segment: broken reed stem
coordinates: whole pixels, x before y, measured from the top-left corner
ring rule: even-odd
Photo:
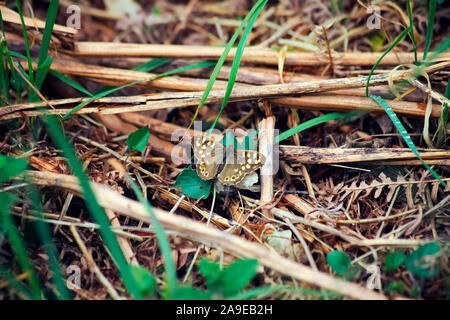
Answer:
[[[329,164],[342,163],[361,162],[386,161],[390,159],[395,160],[399,160],[416,159],[416,156],[407,148],[318,148],[294,146],[282,145],[280,148],[280,157],[293,162],[291,163],[316,164]],[[418,149],[420,156],[424,159],[440,159],[444,160],[450,158],[450,150],[438,149]]]
[[[263,155],[265,159],[265,163],[260,170],[261,184],[261,189],[260,204],[270,204],[273,199],[273,178],[274,166],[273,168],[274,160],[273,150],[275,119],[276,118],[272,116],[264,119],[259,123],[258,128],[259,148],[259,152]],[[262,211],[263,215],[270,218],[274,218],[269,209],[263,207]]]
[[[213,244],[236,255],[243,257],[258,259],[261,264],[271,269],[299,280],[324,289],[336,292],[354,299],[367,299],[372,300],[387,299],[384,295],[355,284],[334,277],[323,272],[313,270],[309,267],[292,261],[260,245],[219,230],[215,228],[182,216],[174,215],[157,208],[153,209],[158,219],[166,229],[176,231],[185,237],[194,240]],[[149,215],[143,205],[137,201],[131,200],[123,196],[103,185],[91,181],[91,186],[100,205],[116,212],[147,223],[151,223]],[[34,183],[41,185],[61,186],[64,184],[72,187],[72,191],[81,192],[77,177],[43,172],[27,171],[27,175],[31,177]]]
[[[68,51],[65,53],[81,56],[97,56],[145,57],[172,58],[205,59],[218,60],[225,48],[206,46],[170,45],[99,42],[75,42],[75,52]],[[383,53],[355,52],[346,52],[344,53],[333,53],[332,57],[336,64],[351,66],[372,66],[378,61]],[[246,47],[242,57],[241,62],[245,62],[277,66],[279,62],[279,51],[260,47]],[[284,64],[288,66],[323,66],[329,64],[329,59],[327,55],[323,54],[303,52],[287,52]],[[387,65],[410,64],[414,63],[414,53],[397,52],[388,54],[381,60],[380,65]],[[227,56],[228,61],[234,60],[236,48],[232,48]],[[450,53],[446,52],[439,57],[439,60],[450,61]],[[418,52],[419,62],[423,54]]]
[[[360,77],[319,80],[271,85],[255,86],[241,86],[234,88],[229,101],[245,101],[254,99],[283,97],[280,103],[292,106],[298,104],[309,106],[308,100],[314,102],[314,97],[291,98],[282,96],[301,94],[327,92],[343,89],[365,87],[368,77]],[[76,113],[93,113],[112,114],[128,112],[134,112],[191,106],[196,106],[200,103],[203,92],[179,92],[177,93],[166,93],[147,96],[121,97],[102,98],[97,100],[97,103],[105,102],[115,103],[115,106],[103,107],[84,107]],[[367,110],[384,112],[381,107],[365,98],[361,97],[349,97],[345,106],[329,99],[323,106],[315,102],[318,110],[325,109],[348,111],[353,110],[359,110],[359,106],[354,104],[362,101],[362,109]],[[24,111],[46,104],[38,103],[5,107],[0,110],[0,120],[4,120],[21,117],[21,114],[13,114],[17,111],[22,111],[25,116],[36,116],[42,113],[38,111]],[[418,115],[424,115],[424,108],[420,104],[408,102],[398,102],[386,101],[393,106],[393,110],[401,114]],[[222,101],[226,90],[212,90],[204,103],[217,103]],[[390,76],[383,74],[371,77],[371,85],[388,83]],[[392,76],[394,80],[406,79],[410,76],[410,71],[397,71]],[[428,72],[439,70],[448,66],[450,62],[433,65],[428,68]],[[86,100],[82,99],[64,99],[55,101],[59,105],[66,103],[74,103]],[[67,114],[71,109],[46,110],[48,114]],[[432,116],[438,117],[439,106],[434,106]],[[132,103],[137,105],[123,107],[118,104]]]

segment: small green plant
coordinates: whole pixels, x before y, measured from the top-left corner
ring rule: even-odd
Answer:
[[[384,268],[387,271],[393,271],[405,264],[407,270],[412,274],[421,278],[428,278],[436,276],[437,269],[435,265],[435,261],[441,250],[437,242],[432,242],[421,246],[415,250],[411,252],[411,254],[407,256],[403,253],[397,252],[391,252],[385,257]]]
[[[404,254],[400,252],[391,252],[386,256],[384,264],[384,269],[387,271],[392,271],[396,269],[402,265],[405,262],[406,258],[405,254]]]
[[[343,275],[350,266],[351,262],[350,258],[343,252],[341,251],[336,250],[331,252],[327,255],[327,262],[330,266],[337,274],[342,275]]]
[[[31,297],[34,299],[43,299],[42,290],[36,274],[30,262],[26,251],[26,247],[10,213],[10,207],[20,199],[15,194],[8,192],[2,192],[0,195],[0,203],[2,204],[0,207],[0,224],[2,227],[1,233],[4,233],[8,238],[15,257],[22,270],[27,273],[28,281],[31,287]],[[8,156],[0,155],[0,184],[6,182],[22,173],[26,168],[28,164],[25,160]],[[7,268],[2,266],[2,269],[9,269]]]
[[[389,283],[385,290],[386,293],[392,293],[390,294],[397,293],[403,295],[405,290],[404,285],[404,283],[400,281],[396,281]]]
[[[156,280],[154,276],[145,268],[141,266],[136,266],[132,265],[131,267],[130,265],[130,271],[138,286],[138,289],[143,297],[146,297],[153,293],[156,289]]]
[[[411,274],[421,279],[436,277],[437,272],[436,259],[438,257],[441,250],[437,242],[432,242],[421,246],[412,252],[407,257],[404,253],[398,252],[391,252],[385,257],[384,264],[384,270],[390,272],[394,271],[404,265]],[[405,290],[403,281],[393,281],[385,289],[386,293],[394,293],[403,294]],[[420,286],[417,284],[410,289],[409,293],[411,297],[418,297],[420,293]]]
[[[378,31],[374,33],[369,37],[370,44],[373,52],[378,52],[382,50],[386,41],[386,36],[384,32]]]
[[[174,185],[174,188],[180,188],[182,193],[191,198],[198,199],[204,199],[208,197],[211,191],[212,181],[214,180],[204,180],[199,177],[196,171],[189,166],[182,171],[178,176]]]
[[[144,151],[148,141],[149,137],[150,137],[149,128],[150,127],[146,126],[131,133],[130,133],[127,139],[127,145],[130,151],[133,152],[142,152]]]
[[[221,271],[219,264],[202,259],[199,266],[199,271],[205,278],[207,289],[211,296],[219,298],[228,298],[233,296],[240,292],[244,287],[248,285],[255,275],[258,262],[259,261],[252,259],[237,260]]]
[[[405,261],[405,265],[408,270],[414,275],[420,278],[431,278],[436,276],[437,272],[436,259],[440,252],[440,248],[438,242],[431,242],[420,247],[412,252]]]
[[[347,254],[341,251],[336,250],[331,252],[327,255],[327,262],[333,270],[346,281],[351,281],[358,276],[360,272],[360,268],[357,266],[352,266],[351,261]]]

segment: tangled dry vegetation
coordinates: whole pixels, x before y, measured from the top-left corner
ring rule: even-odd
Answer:
[[[202,61],[219,59],[225,45],[253,4],[246,0],[208,1],[140,1],[138,13],[131,17],[116,12],[99,1],[81,1],[81,30],[66,27],[68,1],[61,0],[49,54],[53,58],[52,69],[75,80],[92,93],[105,86],[115,87],[137,81],[134,85],[88,103],[63,123],[66,136],[72,144],[88,175],[99,204],[104,207],[127,261],[148,268],[158,279],[158,286],[163,282],[163,259],[147,214],[136,198],[125,178],[125,168],[154,208],[169,238],[178,279],[199,288],[205,284],[196,267],[202,257],[227,265],[236,258],[257,258],[261,267],[251,286],[271,285],[332,291],[351,299],[407,298],[448,299],[450,282],[448,265],[450,153],[448,139],[435,144],[449,76],[450,54],[445,52],[425,70],[426,76],[410,82],[406,81],[406,72],[412,68],[414,53],[411,39],[406,37],[382,60],[375,72],[369,91],[384,98],[400,118],[423,158],[448,185],[444,188],[408,147],[383,109],[365,94],[365,82],[372,67],[409,22],[405,1],[379,1],[381,29],[370,30],[366,25],[369,15],[365,2],[343,1],[341,9],[332,8],[329,1],[288,0],[270,1],[261,12],[250,34],[230,99],[216,127],[224,131],[234,129],[237,136],[249,129],[268,129],[263,139],[273,139],[273,128],[282,132],[330,112],[365,111],[347,122],[335,119],[296,133],[279,143],[279,172],[261,178],[261,191],[253,192],[245,190],[198,200],[190,198],[174,187],[175,180],[186,166],[171,156],[183,149],[172,137],[176,130],[189,128],[213,67],[194,69],[146,81],[151,76]],[[121,278],[85,205],[79,184],[66,160],[50,138],[39,115],[43,113],[64,115],[85,99],[82,94],[50,74],[40,90],[46,102],[34,103],[15,103],[0,108],[1,153],[28,158],[29,170],[25,174],[39,187],[46,223],[52,227],[54,240],[63,270],[73,264],[81,267],[81,288],[72,288],[75,299],[96,299],[126,297]],[[48,257],[40,246],[33,246],[34,234],[29,226],[35,217],[23,185],[14,182],[21,200],[12,209],[18,226],[27,240],[31,263],[46,286],[51,287]],[[384,270],[386,254],[394,252],[408,253],[429,242],[439,242],[440,252],[434,261],[438,271],[434,277],[420,279],[403,265],[390,272]],[[208,128],[218,115],[236,51],[232,49],[197,119]],[[25,20],[32,56],[36,56],[41,40],[47,5],[40,1],[22,1]],[[8,49],[25,54],[25,46],[19,16],[2,6]],[[427,5],[422,1],[412,1],[415,42],[421,59],[427,28]],[[436,11],[433,41],[436,45],[448,37],[450,10],[445,4]],[[149,127],[150,135],[145,152],[129,152],[126,141],[129,134],[145,126]],[[344,252],[351,260],[351,271],[339,276],[327,262],[327,254],[337,250]],[[318,295],[284,290],[259,297],[283,299],[317,299]],[[153,58],[171,59],[149,73],[133,69]],[[10,263],[12,258],[7,241],[0,243],[0,263]],[[0,298],[15,296],[6,283],[0,281]],[[403,290],[387,290],[391,284],[402,282]],[[26,60],[18,58],[26,72],[29,68]],[[427,122],[429,137],[422,133]],[[1,191],[8,191],[10,184],[4,184]],[[429,96],[434,98],[427,108]]]

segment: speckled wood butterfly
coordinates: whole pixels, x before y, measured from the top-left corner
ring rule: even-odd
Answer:
[[[234,186],[241,182],[247,175],[252,173],[263,166],[265,162],[264,156],[257,151],[245,150],[238,150],[230,148],[225,148],[216,136],[195,136],[192,143],[197,173],[200,178],[204,180],[210,180],[217,177],[220,183],[230,186]],[[225,164],[224,161],[224,153],[225,155]],[[219,174],[219,169],[221,169]]]

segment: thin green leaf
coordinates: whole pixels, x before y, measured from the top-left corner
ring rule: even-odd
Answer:
[[[334,14],[336,14],[338,11],[334,2],[334,0],[330,0],[330,4],[331,12]]]
[[[10,90],[9,83],[9,72],[7,68],[7,62],[4,58],[4,46],[6,45],[6,41],[2,38],[1,40],[0,38],[0,50],[1,54],[0,59],[0,95],[2,95],[7,102],[10,100],[10,96],[9,91]],[[3,106],[3,99],[0,100],[0,105]]]
[[[0,215],[2,223],[5,225],[7,236],[15,257],[17,260],[23,271],[27,273],[31,289],[33,299],[37,300],[41,300],[43,296],[41,287],[40,287],[38,279],[28,257],[25,246],[20,234],[15,225],[11,217],[10,210],[11,205],[19,200],[17,197],[9,193],[0,193],[0,203],[2,204],[0,207]]]
[[[94,95],[75,81],[63,74],[55,70],[51,69],[51,65],[50,67],[49,72],[51,74],[60,80],[79,91],[91,97]],[[26,57],[19,53],[14,51],[11,51],[11,55],[19,58],[26,59]],[[38,63],[34,60],[31,60],[36,63]]]
[[[145,72],[149,72],[157,68],[167,64],[171,62],[173,60],[171,59],[152,59],[132,69],[134,71]]]
[[[43,217],[43,209],[40,200],[41,198],[37,189],[30,181],[27,187],[27,191],[30,196],[32,206],[35,211],[40,219],[35,220],[35,224],[36,230],[40,239],[49,258],[50,269],[53,273],[52,281],[55,285],[59,294],[59,298],[63,300],[68,300],[70,297],[67,287],[62,275],[61,268],[59,264],[59,258],[54,243],[54,239],[52,235],[51,231],[48,225],[42,221]]]
[[[29,299],[32,299],[32,294],[28,288],[21,282],[17,280],[15,276],[10,272],[9,268],[5,267],[2,265],[0,265],[0,279],[4,278],[3,279],[7,282],[8,282],[8,286],[12,287],[13,288],[18,292],[19,292],[25,297]]]
[[[418,59],[417,58],[417,51],[414,33],[414,26],[413,21],[412,12],[410,4],[410,0],[407,0],[407,9],[408,13],[409,21],[410,34],[413,46],[415,64],[417,64]]]
[[[277,144],[286,139],[300,132],[325,122],[337,119],[348,119],[357,116],[361,116],[362,112],[360,111],[356,111],[352,112],[335,112],[320,116],[302,123],[292,128],[287,130],[274,138],[274,144]]]
[[[427,57],[430,48],[434,25],[436,6],[436,0],[429,0],[428,20],[427,27],[427,28],[424,51],[423,56],[423,61],[425,61]]]
[[[446,39],[439,44],[438,48],[433,51],[427,58],[427,59],[423,61],[421,67],[423,68],[429,65],[435,61],[440,54],[446,51],[450,48],[450,37],[447,37]],[[413,74],[418,75],[422,74],[422,71],[417,71],[419,72]]]
[[[439,124],[438,133],[437,143],[436,144],[438,148],[442,146],[445,143],[447,134],[447,124],[448,120],[449,108],[448,106],[445,102],[442,109],[442,111]],[[448,80],[447,83],[446,89],[444,94],[446,98],[450,99],[450,80]]]
[[[67,84],[77,90],[85,94],[90,97],[91,97],[94,95],[82,86],[72,79],[61,73],[55,70],[50,69],[49,73],[51,74],[63,82]]]
[[[167,290],[165,296],[168,299],[175,299],[175,293],[178,288],[176,271],[174,261],[173,263],[172,253],[169,241],[160,222],[159,221],[147,199],[145,199],[136,183],[132,179],[127,176],[127,181],[131,186],[136,196],[140,202],[144,207],[149,215],[157,238],[162,255],[164,258],[164,263],[166,272],[167,286],[166,285]]]
[[[233,300],[246,300],[254,298],[262,299],[262,298],[270,296],[277,293],[283,294],[284,293],[294,293],[301,294],[307,296],[317,296],[321,298],[336,299],[341,296],[336,293],[328,291],[323,291],[311,289],[298,288],[294,287],[280,285],[278,286],[263,286],[243,291],[233,296],[228,297],[228,299]]]
[[[256,20],[262,10],[267,2],[267,0],[263,0],[255,4],[254,8],[256,8],[254,14],[252,14],[245,28],[240,40],[237,48],[235,54],[229,76],[229,78],[225,94],[223,100],[221,108],[214,122],[208,132],[209,135],[214,128],[218,121],[218,120],[224,109],[232,92],[237,75],[243,53],[249,36]]]
[[[36,77],[35,81],[36,83],[39,82],[42,84],[47,74],[50,69],[51,63],[52,65],[53,60],[51,57],[47,57],[45,61],[39,65],[38,66],[36,72]],[[34,100],[34,101],[39,100],[35,91],[32,91],[32,92],[36,97],[32,99],[31,100],[35,99]],[[39,89],[36,85],[36,89],[40,90],[40,86]]]
[[[38,66],[36,72],[35,86],[37,90],[41,89],[43,82],[49,70],[50,65],[47,67],[45,67],[49,58],[48,53],[51,41],[51,37],[58,12],[59,4],[59,0],[51,0],[47,11],[45,28],[44,28],[42,40],[40,44],[40,48],[38,58]],[[38,101],[39,98],[35,91],[31,91],[30,96],[30,101]]]
[[[149,72],[155,69],[172,61],[171,59],[152,59],[132,69],[134,71],[145,72]],[[111,89],[115,87],[107,86],[103,86],[96,90],[95,94],[98,94],[104,91],[110,90]]]
[[[55,23],[58,12],[59,6],[59,0],[51,0],[48,7],[46,17],[46,22],[41,43],[40,44],[40,48],[38,58],[38,70],[36,76],[36,88],[39,89],[41,88],[42,82],[45,77],[46,70],[42,68],[39,72],[39,67],[43,65],[49,57],[48,56],[49,46],[50,48],[51,37]]]
[[[386,112],[396,127],[405,142],[414,154],[419,158],[422,163],[441,184],[446,188],[446,184],[436,172],[427,164],[425,162],[421,157],[418,151],[406,130],[395,113],[385,100],[378,96],[373,95],[369,95],[369,97],[379,104]]]
[[[16,4],[21,21],[22,25],[22,30],[24,38],[25,46],[27,57],[28,65],[29,79],[32,84],[34,84],[33,72],[31,55],[30,53],[30,49],[27,34],[26,27],[25,23],[19,0],[15,0]]]
[[[226,46],[214,69],[206,86],[204,93],[195,113],[191,122],[188,129],[192,126],[200,110],[204,104],[208,96],[219,73],[221,68],[223,65],[228,54],[236,40],[239,35],[251,17],[255,14],[256,10],[261,9],[261,5],[264,3],[263,7],[268,0],[259,0],[252,8],[233,35]]]
[[[170,75],[178,73],[196,68],[200,68],[207,67],[211,66],[213,63],[209,61],[205,61],[207,62],[202,62],[191,65],[186,66],[169,71],[161,74],[144,79],[132,82],[112,89],[101,92],[95,95],[89,99],[81,103],[75,107],[65,115],[62,118],[62,120],[65,120],[71,116],[75,112],[95,100],[106,96],[112,93],[117,91],[128,87],[134,85],[144,82],[153,80]]]
[[[98,204],[95,195],[90,186],[89,180],[85,173],[81,164],[77,158],[73,149],[64,136],[59,127],[59,122],[55,116],[44,117],[45,122],[53,141],[59,149],[61,149],[74,173],[78,178],[83,192],[87,208],[95,220],[100,226],[100,232],[116,263],[120,273],[126,286],[130,292],[135,298],[140,299],[142,298],[137,283],[132,275],[128,264],[119,245],[115,236],[110,229],[110,225],[109,220],[105,213],[104,209]]]
[[[378,60],[374,65],[369,73],[366,86],[366,96],[369,96],[369,87],[370,79],[374,71],[378,65],[384,57],[386,55],[401,41],[410,30],[410,27],[408,27],[401,33],[389,47]]]
[[[14,82],[19,103],[21,103],[21,91],[18,85],[19,81],[17,77],[19,76],[14,72],[13,73],[14,68],[12,58],[5,39],[6,39],[5,33],[4,24],[1,12],[1,9],[0,11],[0,24],[3,36],[3,39],[4,45],[3,49],[6,56],[6,60],[8,61],[12,75],[13,82]],[[2,53],[3,56],[3,50],[1,53]]]

